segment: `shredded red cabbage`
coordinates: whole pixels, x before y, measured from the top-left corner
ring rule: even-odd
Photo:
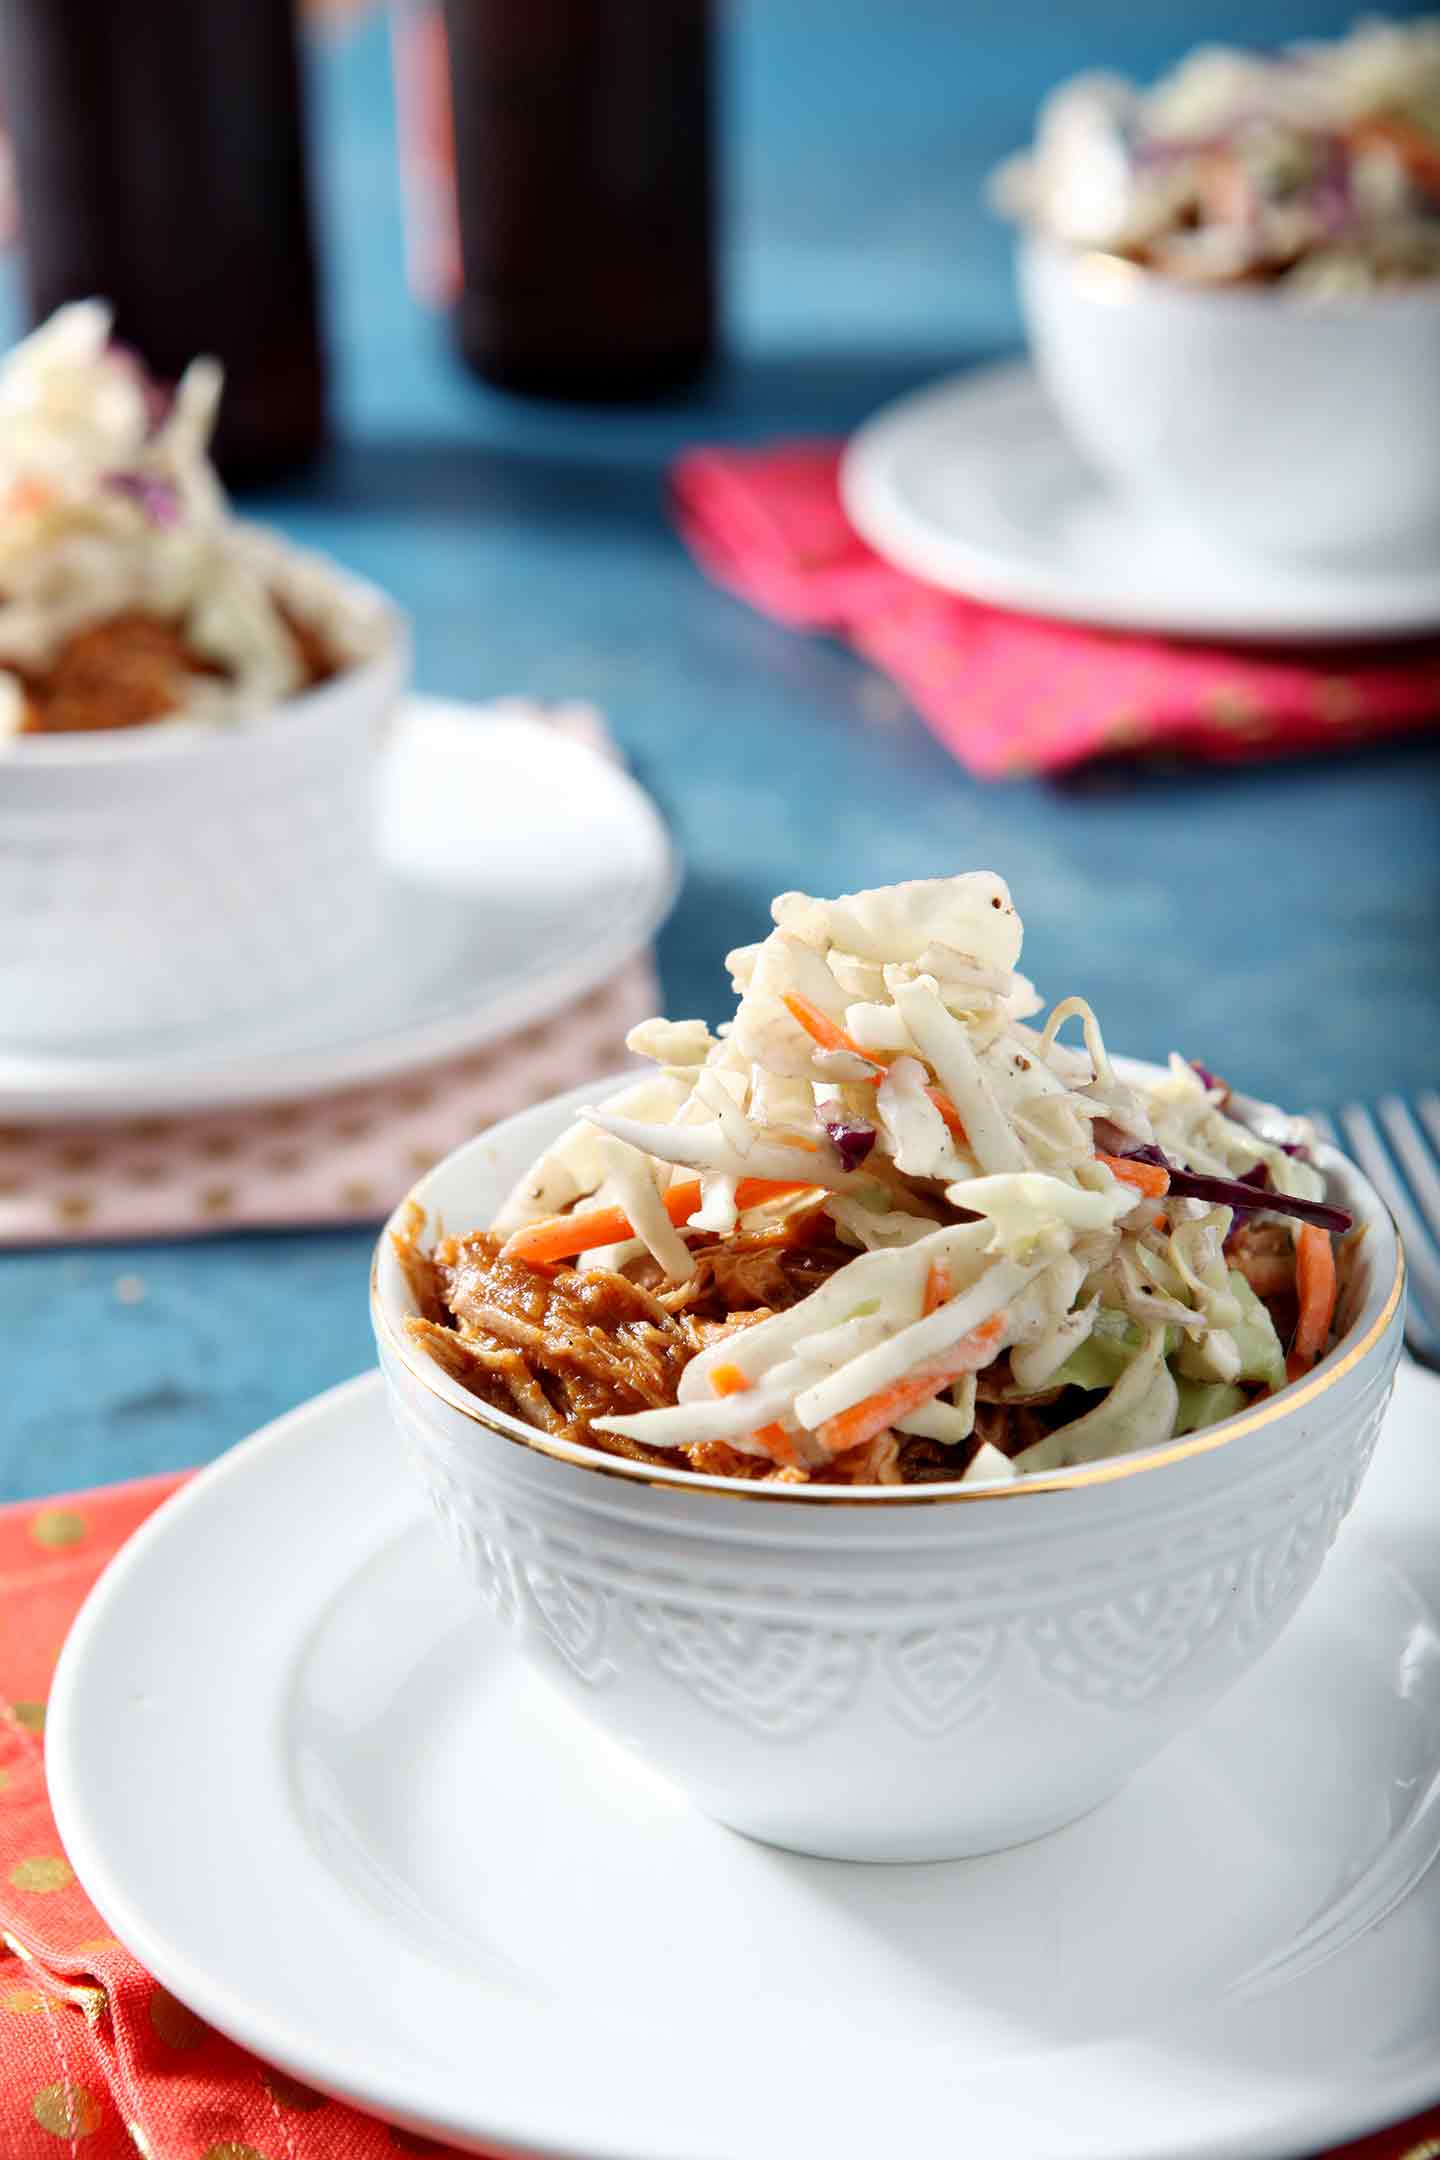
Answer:
[[[1092,1121],[1092,1137],[1097,1150],[1113,1155],[1123,1157],[1137,1145],[1135,1134],[1106,1118],[1100,1117]]]
[[[1206,1089],[1226,1089],[1226,1084],[1211,1070],[1198,1060],[1193,1059],[1189,1061],[1192,1069]]]
[[[877,1129],[873,1124],[857,1118],[837,1114],[821,1119],[846,1171],[852,1171],[860,1167],[873,1149],[877,1138]]]
[[[1308,206],[1327,238],[1335,238],[1351,220],[1356,208],[1350,161],[1345,144],[1340,137],[1331,134],[1314,141],[1318,170],[1310,184]]]
[[[125,496],[139,506],[154,525],[170,528],[179,521],[180,503],[178,494],[172,483],[157,477],[137,472],[115,472],[105,476],[104,485],[109,491]]]
[[[1233,1179],[1192,1172],[1173,1165],[1158,1147],[1148,1145],[1125,1150],[1126,1158],[1165,1168],[1169,1176],[1169,1191],[1173,1196],[1199,1199],[1252,1213],[1263,1212],[1288,1216],[1341,1235],[1352,1228],[1353,1218],[1346,1210],[1321,1201],[1313,1201],[1278,1192],[1267,1192],[1257,1206],[1257,1181],[1253,1171]]]
[[[1268,1165],[1262,1162],[1239,1174],[1237,1182],[1255,1187],[1259,1191],[1268,1194],[1271,1190],[1271,1180]],[[1237,1205],[1233,1207],[1230,1236],[1262,1209]]]

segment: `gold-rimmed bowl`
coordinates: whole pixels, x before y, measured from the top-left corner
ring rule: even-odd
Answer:
[[[433,1235],[490,1222],[514,1180],[604,1087],[594,1083],[507,1121],[458,1150],[421,1180],[380,1238],[372,1282],[372,1318],[396,1426],[441,1522],[492,1612],[524,1653],[588,1718],[676,1783],[707,1813],[743,1832],[795,1850],[854,1860],[910,1861],[964,1856],[1019,1843],[1069,1822],[1101,1802],[1255,1664],[1301,1604],[1360,1485],[1388,1402],[1401,1341],[1403,1270],[1394,1224],[1361,1173],[1332,1149],[1320,1156],[1332,1192],[1364,1229],[1332,1352],[1307,1380],[1241,1416],[1158,1450],[1007,1484],[884,1488],[760,1486],[656,1468],[554,1440],[469,1396],[406,1332],[414,1304],[390,1236],[416,1203]],[[1262,1130],[1267,1111],[1243,1105]]]

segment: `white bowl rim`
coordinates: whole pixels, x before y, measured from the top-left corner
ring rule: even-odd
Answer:
[[[1373,1284],[1350,1330],[1308,1376],[1230,1418],[1147,1450],[1006,1481],[938,1481],[919,1486],[787,1485],[721,1477],[639,1461],[552,1437],[469,1394],[415,1343],[380,1295],[380,1264],[391,1238],[424,1191],[469,1149],[484,1145],[490,1135],[483,1131],[435,1164],[395,1208],[379,1235],[370,1272],[370,1313],[377,1338],[422,1388],[466,1420],[535,1454],[607,1476],[660,1489],[707,1492],[782,1506],[795,1504],[899,1507],[1019,1499],[1024,1495],[1100,1486],[1209,1453],[1309,1407],[1361,1364],[1382,1343],[1402,1302],[1405,1278],[1404,1251],[1388,1209],[1357,1165],[1328,1144],[1321,1152],[1340,1166],[1369,1204],[1371,1234],[1382,1229],[1394,1252],[1389,1282]],[[613,1075],[588,1085],[597,1098],[628,1077]],[[1238,1095],[1251,1111],[1270,1112],[1272,1107]]]
[[[1106,248],[1069,241],[1034,222],[1025,222],[1020,231],[1021,248],[1065,268],[1089,297],[1117,306],[1136,306],[1152,301],[1195,310],[1218,309],[1286,320],[1369,320],[1407,314],[1430,316],[1440,313],[1440,274],[1406,284],[1377,287],[1369,292],[1328,294],[1302,290],[1291,292],[1282,284],[1259,285],[1251,283],[1192,284]]]
[[[7,769],[95,769],[110,766],[133,766],[149,760],[196,760],[261,739],[275,729],[304,731],[310,723],[320,727],[334,715],[334,709],[397,669],[405,670],[410,640],[408,617],[387,592],[363,577],[326,559],[326,567],[338,590],[377,627],[377,647],[322,682],[228,720],[214,723],[179,721],[51,734],[39,733],[10,737],[0,749],[0,788]]]

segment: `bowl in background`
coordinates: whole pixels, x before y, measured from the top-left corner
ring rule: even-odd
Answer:
[[[1106,478],[1144,507],[1245,552],[1340,562],[1434,560],[1440,616],[1440,281],[1354,296],[1304,296],[1257,284],[1200,289],[1114,256],[1086,252],[1032,230],[1019,245],[1019,282],[1033,364],[1077,447]]]
[[[489,1607],[527,1657],[596,1725],[673,1781],[706,1813],[755,1838],[816,1855],[877,1862],[952,1858],[1011,1846],[1060,1827],[1101,1803],[1251,1668],[1300,1606],[1360,1485],[1386,1409],[1400,1348],[1403,1268],[1393,1224],[1372,1189],[1348,1161],[1327,1148],[1318,1160],[1365,1232],[1334,1351],[1301,1384],[1229,1421],[1156,1450],[1002,1484],[858,1488],[741,1483],[643,1464],[553,1439],[471,1397],[407,1336],[413,1302],[389,1235],[411,1204],[400,1209],[378,1245],[371,1312],[397,1430],[440,1520]],[[432,1231],[486,1225],[513,1182],[601,1088],[593,1084],[503,1123],[452,1154],[413,1189]]]
[[[234,723],[171,722],[78,734],[19,736],[0,755],[0,1048],[33,1050],[108,1043],[134,1035],[196,1029],[284,1006],[358,958],[375,935],[382,898],[375,828],[377,755],[384,730],[409,677],[409,632],[397,608],[376,587],[325,566],[359,642],[360,656],[329,680]]]

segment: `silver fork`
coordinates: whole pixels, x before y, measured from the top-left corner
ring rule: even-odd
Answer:
[[[1345,1149],[1361,1167],[1389,1208],[1399,1229],[1407,1260],[1408,1292],[1405,1337],[1413,1358],[1433,1369],[1440,1370],[1440,1094],[1425,1090],[1411,1105],[1398,1095],[1382,1096],[1372,1111],[1363,1104],[1349,1104],[1338,1111],[1339,1133],[1329,1119],[1317,1114],[1313,1119],[1323,1136]]]

